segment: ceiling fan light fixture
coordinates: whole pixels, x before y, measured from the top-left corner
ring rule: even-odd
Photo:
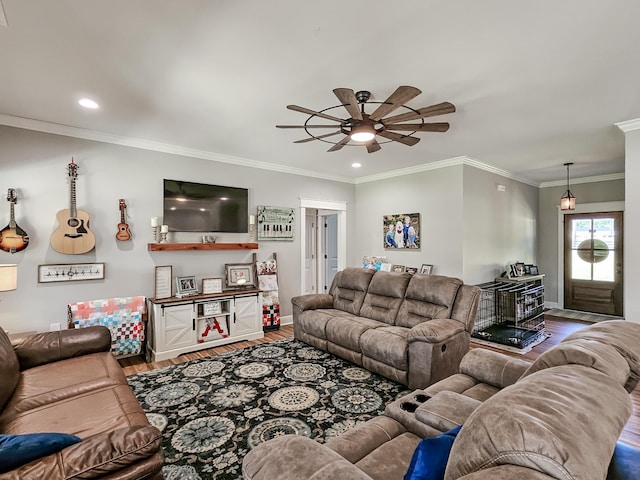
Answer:
[[[375,138],[375,131],[370,127],[366,125],[361,125],[354,127],[351,131],[350,135],[351,139],[357,142],[366,142],[371,140]]]
[[[449,102],[444,102],[419,109],[412,108],[406,104],[422,92],[419,88],[404,85],[399,87],[382,102],[369,100],[373,97],[370,92],[363,90],[355,92],[349,88],[334,88],[333,92],[339,101],[339,105],[328,107],[318,111],[296,105],[287,105],[287,109],[306,114],[310,117],[301,125],[276,125],[277,128],[296,129],[304,129],[309,138],[297,140],[293,143],[304,143],[316,140],[334,145],[326,152],[336,152],[347,146],[364,146],[369,154],[379,151],[384,143],[396,142],[409,146],[416,145],[420,139],[411,135],[420,132],[446,132],[449,128],[449,122],[425,123],[424,118],[456,112],[455,106]],[[344,108],[349,116],[345,118],[326,113]],[[314,133],[317,129],[332,129],[329,133],[318,135]],[[344,137],[337,141],[326,139],[343,133]],[[370,107],[375,104],[373,112],[367,113],[365,107]],[[398,109],[402,109],[403,113],[388,116]],[[316,118],[330,121],[328,122],[316,122]],[[405,123],[416,120],[418,123]],[[403,134],[394,131],[407,132]]]

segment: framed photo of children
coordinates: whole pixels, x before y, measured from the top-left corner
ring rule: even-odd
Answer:
[[[403,213],[401,214],[383,215],[383,244],[385,249],[420,249],[420,213]]]

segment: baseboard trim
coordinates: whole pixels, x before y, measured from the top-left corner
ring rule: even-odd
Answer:
[[[293,324],[293,319],[292,315],[288,315],[286,316],[282,316],[280,319],[280,325],[289,325]]]

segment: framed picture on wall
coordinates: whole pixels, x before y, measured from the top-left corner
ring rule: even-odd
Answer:
[[[415,250],[420,248],[420,213],[402,213],[400,214],[392,214],[383,216],[382,234],[383,238],[383,245],[385,249],[402,249]]]

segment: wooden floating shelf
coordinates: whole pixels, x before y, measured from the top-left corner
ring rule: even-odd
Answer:
[[[148,243],[148,251],[178,251],[201,250],[249,250],[258,249],[259,245],[258,243]]]

